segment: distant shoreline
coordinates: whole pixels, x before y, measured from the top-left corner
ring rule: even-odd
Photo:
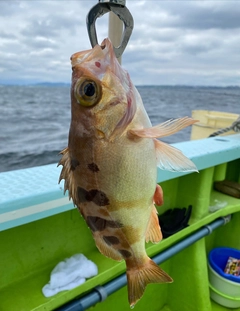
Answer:
[[[38,83],[26,84],[16,83],[0,83],[0,87],[10,86],[25,87],[42,87],[40,86],[49,87],[70,87],[71,85],[70,83],[58,82],[42,82]],[[155,87],[174,88],[220,88],[220,89],[224,88],[239,89],[240,87],[240,86],[236,85],[223,86],[211,85],[208,86],[204,85],[136,85],[136,87]]]

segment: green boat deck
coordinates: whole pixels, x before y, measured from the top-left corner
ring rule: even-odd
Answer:
[[[1,273],[0,282],[0,311],[8,311],[53,310],[64,305],[70,301],[87,293],[97,286],[102,285],[125,272],[125,262],[116,262],[101,255],[95,245],[91,233],[81,216],[67,196],[63,196],[63,182],[58,186],[58,178],[61,169],[54,164],[27,169],[0,173],[0,184],[1,188],[0,203],[0,269]],[[224,311],[228,309],[217,304],[210,299],[208,282],[207,255],[212,248],[219,246],[226,246],[240,249],[240,200],[213,190],[213,182],[217,180],[229,179],[240,183],[240,135],[233,135],[222,138],[214,138],[185,142],[174,145],[183,151],[198,167],[200,173],[172,173],[158,170],[158,181],[164,190],[164,205],[157,208],[160,214],[172,207],[186,207],[191,204],[193,208],[191,218],[188,227],[157,244],[146,244],[148,254],[152,257],[193,233],[203,226],[222,216],[233,215],[231,222],[217,229],[210,235],[198,241],[160,265],[175,281],[170,284],[152,284],[148,286],[143,297],[135,306],[134,310],[169,311]],[[72,290],[62,292],[49,298],[45,298],[42,293],[42,287],[49,281],[50,273],[56,264],[66,258],[78,253],[82,253],[97,264],[99,271],[98,275],[88,280],[82,285]],[[127,290],[126,286],[109,296],[105,301],[90,308],[95,311],[106,310],[130,310],[127,298]],[[209,205],[215,205],[215,200],[227,203],[225,207],[213,213],[209,213]]]

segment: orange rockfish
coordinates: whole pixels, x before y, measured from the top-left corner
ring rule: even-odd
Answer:
[[[128,74],[120,65],[117,60],[110,41],[106,38],[101,46],[97,45],[92,49],[74,54],[71,58],[72,68],[71,105],[71,121],[68,147],[62,151],[62,157],[59,163],[63,166],[59,180],[65,179],[64,191],[69,190],[69,196],[80,211],[92,233],[99,251],[106,256],[118,261],[126,260],[129,302],[132,308],[143,294],[145,288],[148,283],[157,283],[172,282],[172,278],[148,257],[145,250],[145,241],[160,242],[162,236],[154,203],[160,206],[163,202],[162,189],[156,184],[157,176],[157,167],[177,171],[196,170],[195,165],[178,150],[171,146],[159,141],[155,138],[170,135],[187,126],[192,124],[196,121],[187,117],[166,122],[153,128],[144,107],[140,95],[132,83]]]

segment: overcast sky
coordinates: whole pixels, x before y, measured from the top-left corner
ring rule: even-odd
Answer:
[[[128,70],[133,81],[137,85],[161,84],[168,85],[216,85],[220,86],[231,85],[240,85],[240,1],[193,0],[183,1],[157,0],[153,1],[127,0],[126,4],[134,18],[134,30],[123,56],[123,67]],[[0,0],[0,83],[32,83],[44,81],[69,83],[71,78],[71,68],[69,58],[73,53],[91,48],[86,27],[86,16],[92,6],[98,3],[98,0],[86,0],[66,1],[62,0],[18,1]],[[108,18],[105,14],[97,23],[97,30],[100,41],[107,36]]]

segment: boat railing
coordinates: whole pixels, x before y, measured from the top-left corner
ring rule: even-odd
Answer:
[[[61,168],[54,164],[0,173],[0,184],[1,188],[0,203],[0,269],[1,273],[0,284],[0,310],[15,310],[16,304],[19,310],[53,310],[60,307],[68,311],[68,304],[79,296],[83,296],[99,287],[112,282],[125,272],[125,265],[104,257],[97,250],[90,232],[80,214],[69,199],[67,194],[63,196],[63,183],[57,184]],[[213,246],[220,245],[240,248],[239,233],[240,211],[240,199],[229,196],[214,189],[214,181],[227,179],[240,183],[240,133],[235,135],[190,141],[174,144],[178,148],[196,164],[199,173],[193,172],[176,173],[158,170],[157,182],[161,184],[164,192],[164,205],[156,208],[160,214],[173,207],[185,207],[191,204],[193,208],[188,227],[163,240],[158,244],[147,243],[147,254],[152,257],[161,256],[162,267],[174,278],[174,283],[167,285],[152,285],[146,291],[143,298],[136,307],[145,310],[153,296],[158,297],[156,310],[179,310],[179,302],[177,297],[187,301],[193,307],[185,310],[195,310],[197,300],[199,310],[213,311],[214,307],[209,297],[207,265],[206,255]],[[41,289],[49,281],[50,273],[56,264],[76,253],[82,253],[98,265],[99,274],[88,280],[82,285],[70,291],[64,291],[50,298],[43,297]],[[102,303],[97,305],[97,310],[129,310],[125,286],[113,294]],[[214,227],[214,231],[211,235],[209,230],[215,223],[222,224],[222,219],[231,214],[234,215],[230,223],[220,228]],[[189,247],[184,241],[190,240],[201,231],[206,233],[210,237],[199,236]],[[177,245],[184,244],[184,247],[175,252]],[[164,258],[164,252],[170,252],[172,256]],[[116,298],[120,301],[119,308],[116,304]],[[211,211],[210,206],[216,208]]]

